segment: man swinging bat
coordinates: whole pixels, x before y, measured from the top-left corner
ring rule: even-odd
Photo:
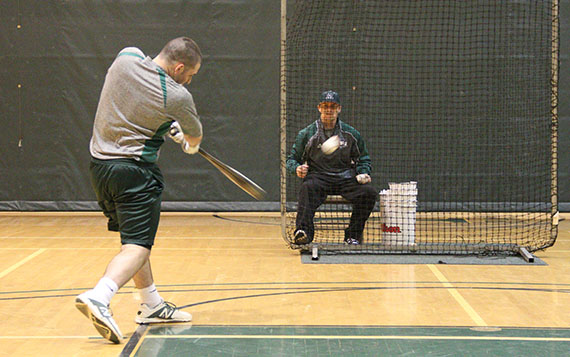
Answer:
[[[109,306],[111,299],[124,284],[133,279],[142,301],[134,321],[141,324],[191,321],[191,315],[178,309],[174,304],[164,301],[155,287],[149,258],[159,223],[163,177],[156,163],[163,138],[175,120],[184,132],[184,151],[190,154],[197,153],[202,139],[202,127],[192,96],[185,87],[199,71],[202,60],[201,52],[197,44],[188,37],[179,37],[168,42],[154,59],[147,56],[138,48],[128,47],[120,51],[107,72],[96,113],[90,147],[91,158],[90,169],[91,180],[99,205],[108,219],[108,230],[120,232],[121,250],[109,263],[103,276],[94,288],[76,296],[76,307],[88,318],[103,337],[114,343],[120,343],[123,337],[113,317]]]

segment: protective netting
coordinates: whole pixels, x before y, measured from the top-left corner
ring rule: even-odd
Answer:
[[[373,164],[372,183],[379,193],[375,208],[367,222],[361,245],[345,245],[344,236],[353,206],[334,197],[320,206],[314,217],[315,230],[313,243],[318,243],[320,248],[350,252],[420,252],[446,254],[514,251],[520,246],[532,251],[552,246],[557,236],[557,182],[556,176],[558,36],[558,5],[556,1],[514,0],[465,1],[447,0],[399,1],[322,1],[297,1],[287,17],[283,62],[282,139],[287,152],[281,152],[283,166],[299,131],[319,118],[317,108],[320,92],[331,89],[339,93],[342,103],[339,119],[356,128],[365,140]],[[282,194],[283,234],[292,247],[300,247],[293,243],[298,194],[302,180],[293,174],[282,171]]]

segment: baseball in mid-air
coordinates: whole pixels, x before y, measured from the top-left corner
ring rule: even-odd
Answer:
[[[340,144],[340,139],[338,135],[333,135],[328,139],[321,145],[321,149],[324,154],[329,155],[333,153],[339,148]]]

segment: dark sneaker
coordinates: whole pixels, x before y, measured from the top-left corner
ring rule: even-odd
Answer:
[[[359,245],[360,243],[357,239],[351,238],[347,238],[344,240],[346,244],[353,245]]]
[[[188,322],[192,320],[192,315],[186,312],[181,311],[172,303],[164,301],[153,308],[150,308],[147,304],[142,304],[134,321],[139,324],[163,323],[176,322]]]
[[[106,339],[116,344],[119,344],[123,338],[123,336],[113,318],[111,309],[98,301],[87,297],[84,292],[83,294],[77,296],[75,301],[76,303],[76,308],[84,315],[91,320],[94,326],[101,335]]]
[[[299,230],[296,231],[294,237],[294,243],[298,245],[302,245],[310,243],[313,240],[309,238],[304,230],[299,229]]]

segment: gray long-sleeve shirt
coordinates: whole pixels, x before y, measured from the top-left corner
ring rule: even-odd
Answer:
[[[122,158],[130,158],[145,162],[154,162],[158,159],[160,146],[164,143],[163,136],[167,133],[172,121],[178,121],[186,135],[197,137],[202,135],[202,127],[192,96],[184,86],[176,82],[159,66],[139,49],[134,47],[128,47],[120,51],[107,73],[96,113],[90,147],[90,152],[93,157],[104,160]]]

